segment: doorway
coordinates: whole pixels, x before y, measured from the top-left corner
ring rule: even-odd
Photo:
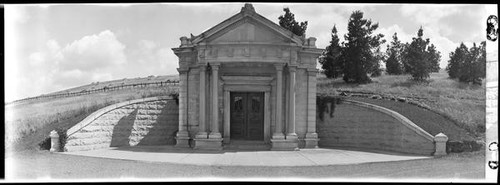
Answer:
[[[231,139],[240,140],[258,140],[260,141],[264,140],[264,92],[232,92],[230,98],[230,131]]]

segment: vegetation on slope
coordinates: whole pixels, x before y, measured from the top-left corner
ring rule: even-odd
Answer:
[[[466,130],[473,136],[484,138],[485,124],[485,86],[471,85],[462,83],[449,79],[445,71],[441,71],[438,73],[431,73],[431,77],[428,83],[416,82],[411,80],[409,75],[394,76],[390,75],[384,75],[373,78],[374,83],[366,84],[346,84],[340,79],[328,79],[321,74],[318,78],[318,94],[339,95],[339,90],[346,91],[352,91],[366,93],[370,93],[398,97],[403,97],[416,100],[420,103],[424,104],[433,111],[453,121],[455,125]],[[412,119],[419,119],[419,117],[415,117]],[[384,105],[389,107],[392,105]],[[438,124],[445,124],[443,123],[435,123]]]

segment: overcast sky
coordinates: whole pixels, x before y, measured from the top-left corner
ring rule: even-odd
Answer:
[[[5,67],[6,83],[5,102],[88,84],[92,82],[157,75],[177,74],[178,60],[171,49],[180,45],[180,36],[198,35],[207,29],[238,13],[244,4],[240,3],[192,4],[131,4],[91,5],[5,5],[5,22],[6,56]],[[283,7],[289,7],[298,22],[308,20],[307,37],[316,37],[318,48],[325,48],[330,40],[331,27],[336,23],[341,39],[346,32],[348,19],[353,10],[362,10],[364,17],[380,24],[377,32],[383,33],[389,42],[395,31],[403,42],[410,42],[421,25],[424,30],[424,37],[429,39],[442,54],[441,67],[447,66],[448,55],[462,42],[470,46],[472,42],[478,43],[485,40],[487,11],[496,5],[370,4],[289,4],[275,3],[271,4],[253,3],[256,12],[277,23],[279,15],[283,14]]]

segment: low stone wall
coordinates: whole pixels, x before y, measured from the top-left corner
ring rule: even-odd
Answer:
[[[171,145],[175,144],[174,134],[178,129],[178,106],[175,100],[167,96],[165,97],[157,97],[140,99],[124,102],[106,107],[95,112],[79,123],[71,128],[67,132],[67,140],[63,150],[67,151],[77,151],[92,150],[113,147],[124,146],[147,145]]]
[[[337,104],[332,118],[328,113],[324,113],[323,120],[320,119],[318,113],[317,122],[317,131],[320,138],[319,147],[342,147],[381,150],[426,155],[433,155],[435,151],[434,137],[419,127],[403,116],[391,110],[371,104],[349,100],[344,100],[341,104]]]

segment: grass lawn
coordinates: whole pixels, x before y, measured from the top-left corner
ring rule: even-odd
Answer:
[[[436,116],[428,117],[421,114],[413,113],[412,110],[416,110],[411,105],[395,102],[388,102],[380,100],[374,100],[366,98],[358,99],[369,103],[376,104],[398,111],[416,123],[424,129],[432,134],[438,130],[442,130],[448,134],[453,135],[453,138],[470,137],[477,137],[484,140],[485,122],[485,107],[486,103],[485,98],[485,82],[481,86],[465,84],[449,79],[447,73],[443,70],[438,73],[431,73],[430,83],[419,83],[409,80],[410,76],[406,75],[395,76],[391,75],[383,75],[379,77],[373,78],[374,83],[364,84],[346,84],[340,79],[328,79],[323,75],[318,76],[318,94],[338,95],[337,90],[343,90],[367,93],[372,93],[391,96],[411,98],[427,105],[433,111],[447,118],[448,120],[443,119]],[[469,134],[463,133],[460,128],[466,130]],[[450,120],[456,126],[451,125]],[[430,124],[435,122],[437,125]]]

